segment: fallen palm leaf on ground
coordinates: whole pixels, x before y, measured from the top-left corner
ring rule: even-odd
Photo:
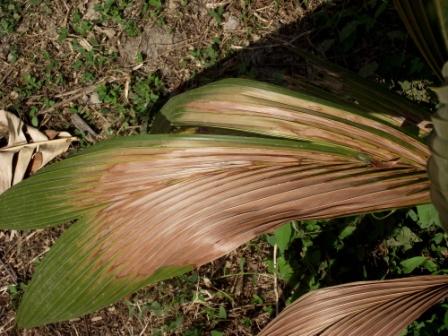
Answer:
[[[71,318],[97,310],[150,283],[176,275],[218,258],[258,235],[272,230],[288,220],[327,218],[400,207],[429,202],[429,186],[425,166],[429,151],[419,140],[386,123],[308,98],[309,109],[303,110],[304,99],[284,101],[285,95],[274,91],[273,96],[282,100],[274,101],[258,96],[256,106],[262,113],[269,111],[267,120],[241,118],[247,122],[241,129],[295,140],[254,137],[208,135],[126,137],[103,142],[72,157],[57,163],[11,189],[0,197],[0,228],[11,229],[41,228],[76,220],[57,242],[37,269],[19,308],[17,322],[21,327],[30,327]],[[226,98],[240,100],[249,99],[244,90],[235,88]],[[225,120],[235,120],[224,114],[213,117],[217,124],[226,128]],[[196,97],[185,94],[180,100],[195,101]],[[285,106],[295,111],[286,111],[289,118],[284,126]],[[215,91],[218,107],[223,98]],[[200,116],[207,116],[198,104]],[[177,106],[178,99],[167,107]],[[302,118],[295,118],[296,111]],[[320,107],[322,114],[315,113]]]
[[[417,318],[430,307],[448,297],[448,276],[421,276],[399,279],[378,281],[356,282],[322,289],[311,292],[303,296],[288,307],[259,334],[259,336],[322,336],[338,335],[351,336],[398,336],[406,326]]]
[[[7,143],[5,147],[0,147],[0,194],[22,180],[27,174],[34,173],[56,157],[61,154],[67,151],[71,142],[77,139],[66,132],[47,131],[47,135],[34,128],[24,124],[20,119],[13,114],[4,110],[0,110],[0,139],[6,139]]]

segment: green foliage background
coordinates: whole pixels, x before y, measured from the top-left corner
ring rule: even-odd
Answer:
[[[276,271],[278,276],[285,284],[283,299],[284,304],[288,304],[307,292],[314,289],[354,281],[402,277],[412,275],[437,274],[448,274],[448,234],[443,231],[435,208],[431,205],[423,205],[415,208],[323,221],[290,222],[279,229],[272,235],[265,236],[271,246],[278,246],[277,271],[273,266],[273,260],[266,261],[272,272]],[[426,313],[417,321],[410,325],[403,335],[416,336],[442,335],[448,332],[448,303],[442,303]]]

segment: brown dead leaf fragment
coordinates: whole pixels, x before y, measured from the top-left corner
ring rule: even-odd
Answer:
[[[7,146],[0,148],[0,194],[22,180],[27,174],[34,173],[60,154],[64,153],[69,147],[70,143],[77,139],[66,132],[49,133],[53,135],[50,139],[47,135],[32,127],[24,124],[18,117],[11,113],[4,110],[0,110],[0,139],[7,138]]]
[[[260,336],[350,336],[398,336],[403,329],[433,305],[441,301],[448,296],[448,276],[418,276],[408,278],[378,281],[357,282],[316,290],[305,295],[289,306],[258,335]]]

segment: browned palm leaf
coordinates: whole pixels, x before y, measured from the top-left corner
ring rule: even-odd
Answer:
[[[261,332],[259,336],[396,336],[410,323],[416,319],[430,307],[448,297],[448,276],[420,276],[400,279],[377,281],[357,282],[316,290],[305,295],[289,306]]]
[[[428,110],[411,102],[404,97],[394,93],[379,84],[361,77],[359,75],[337,65],[322,59],[301,49],[291,47],[289,50],[305,61],[309,70],[306,78],[296,74],[285,77],[285,81],[290,88],[297,91],[302,91],[320,98],[337,102],[342,105],[352,105],[357,109],[364,111],[365,114],[371,115],[391,125],[406,128],[420,134],[422,137],[428,135],[432,129],[430,121],[430,114]],[[269,71],[265,76],[270,75]]]
[[[190,125],[225,128],[285,138],[303,140],[335,146],[358,149],[366,159],[374,164],[389,166],[399,161],[425,168],[429,154],[428,148],[418,139],[392,124],[378,118],[376,111],[367,111],[348,104],[341,104],[302,92],[296,92],[273,85],[249,80],[227,79],[188,92],[173,98],[162,108],[162,113],[175,125]]]
[[[396,162],[393,166],[377,167],[359,157],[358,149],[347,149],[287,140],[214,136],[146,136],[121,138],[100,144],[81,154],[58,163],[0,196],[0,227],[14,229],[38,228],[71,220],[77,220],[56,243],[39,267],[25,294],[18,313],[18,325],[29,327],[71,318],[99,309],[148,284],[181,273],[218,258],[258,235],[268,231],[291,219],[327,218],[429,202],[427,175],[424,169],[404,162]]]

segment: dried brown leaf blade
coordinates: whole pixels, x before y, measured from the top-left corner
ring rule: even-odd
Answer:
[[[289,47],[289,49],[307,64],[310,69],[309,74],[305,77],[295,74],[291,76],[286,76],[285,80],[290,88],[303,91],[318,97],[345,105],[352,105],[370,115],[382,120],[390,125],[408,129],[412,132],[418,132],[419,136],[424,137],[428,135],[432,129],[430,121],[430,115],[429,110],[416,105],[404,97],[392,92],[381,85],[361,77],[356,73],[329,62],[303,50]],[[269,76],[271,72],[268,72],[268,78],[275,79],[276,77]]]
[[[433,305],[448,297],[448,276],[418,276],[400,279],[351,283],[320,289],[306,294],[289,306],[261,332],[259,336],[347,336],[398,336],[403,329]]]
[[[29,327],[72,318],[101,308],[147,284],[175,275],[218,258],[258,235],[271,230],[291,219],[327,218],[428,202],[428,183],[425,170],[401,162],[391,167],[379,168],[359,159],[355,150],[297,141],[229,136],[196,136],[146,136],[119,138],[101,143],[71,158],[59,162],[17,185],[0,197],[0,228],[19,229],[39,228],[72,220],[77,220],[56,243],[39,267],[25,294],[18,313],[18,325]]]
[[[176,125],[190,125],[222,128],[292,139],[308,141],[346,148],[358,149],[359,155],[379,165],[392,165],[400,161],[425,168],[429,154],[428,147],[417,138],[407,133],[403,130],[378,118],[375,111],[368,112],[349,104],[336,103],[330,100],[304,92],[291,91],[274,85],[243,79],[225,79],[174,97],[163,107],[162,112],[168,120]]]
[[[4,110],[0,110],[0,128],[3,130],[1,135],[8,138],[7,146],[0,148],[0,194],[23,179],[30,171],[34,172],[41,168],[57,156],[67,151],[70,143],[76,139],[66,132],[60,132],[56,138],[51,140],[43,133],[33,127],[26,125],[17,117],[13,114]],[[30,139],[30,141],[27,140],[27,134]]]

